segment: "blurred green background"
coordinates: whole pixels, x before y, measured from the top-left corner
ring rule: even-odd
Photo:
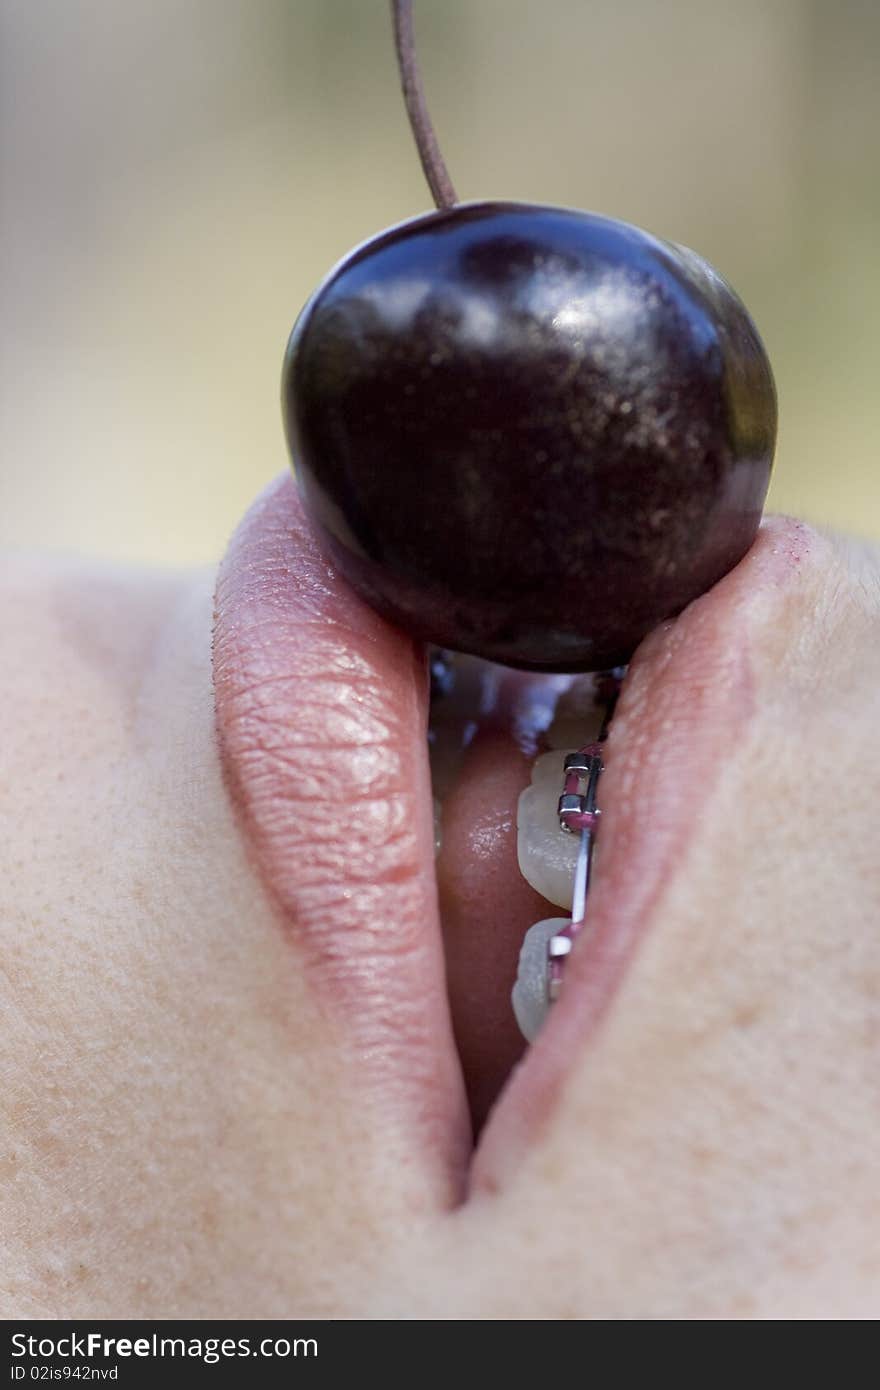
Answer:
[[[72,548],[172,563],[214,559],[251,496],[286,463],[277,403],[280,359],[292,321],[315,283],[352,244],[429,205],[400,101],[385,0],[0,0],[0,229],[2,233],[2,543]],[[430,105],[461,198],[500,196],[580,206],[625,218],[700,250],[731,280],[748,304],[769,347],[780,393],[781,435],[771,505],[866,535],[880,536],[880,351],[880,180],[878,170],[880,4],[866,0],[418,0],[416,17]]]

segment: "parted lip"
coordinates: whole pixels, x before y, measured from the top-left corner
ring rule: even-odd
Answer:
[[[776,519],[765,522],[749,555],[722,582],[644,642],[631,663],[610,736],[602,788],[601,869],[590,904],[592,931],[569,959],[563,995],[523,1065],[516,1070],[489,1119],[474,1162],[462,1069],[453,1031],[437,894],[426,739],[427,687],[423,655],[408,639],[363,605],[325,559],[302,513],[294,484],[286,475],[270,485],[244,518],[219,569],[213,654],[217,728],[226,781],[243,831],[286,935],[384,1117],[431,1159],[449,1205],[460,1200],[469,1183],[486,1189],[549,1116],[571,1060],[593,1037],[645,930],[656,921],[664,889],[682,865],[690,830],[724,765],[725,754],[749,719],[753,696],[748,641],[750,608],[766,586],[780,583],[798,524]],[[509,806],[528,779],[529,763],[513,727],[496,718],[462,785],[450,834],[468,874],[446,882],[480,969],[449,971],[453,1014],[458,990],[493,988],[491,958],[480,954],[481,936],[511,917],[510,840]],[[480,785],[507,803],[491,819]],[[536,918],[510,924],[514,942]],[[521,911],[536,910],[528,889]]]

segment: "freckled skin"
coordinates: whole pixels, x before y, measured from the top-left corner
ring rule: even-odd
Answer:
[[[297,479],[335,564],[374,607],[420,638],[514,666],[552,670],[589,670],[624,662],[644,635],[732,569],[754,539],[767,489],[776,431],[775,393],[768,360],[753,323],[732,291],[701,257],[622,223],[575,211],[511,204],[475,204],[432,213],[385,233],[352,254],[315,293],[292,334],[282,375],[285,422]]]
[[[711,635],[707,599],[651,643],[621,708],[606,827],[606,882],[631,864],[623,909],[644,939],[589,1040],[563,998],[544,1055],[560,1047],[562,1084],[537,1127],[524,1112],[524,1095],[547,1096],[536,1048],[495,1110],[463,1204],[451,1212],[448,1130],[427,1130],[409,1103],[418,1056],[381,1046],[385,992],[365,987],[341,997],[334,961],[316,962],[321,922],[308,910],[316,859],[310,851],[292,856],[286,908],[267,892],[253,840],[221,777],[210,676],[212,576],[135,573],[69,559],[8,562],[0,579],[0,829],[4,871],[0,879],[0,1127],[0,1314],[7,1318],[301,1318],[875,1319],[880,1302],[877,1173],[880,1169],[880,871],[875,820],[880,790],[880,555],[873,549],[777,525],[729,582],[730,647],[747,653],[745,687],[738,666],[720,661],[728,623]],[[278,582],[286,623],[309,602],[321,638],[353,597],[330,575],[320,582],[292,531]],[[297,797],[314,772],[315,732],[334,712],[325,682],[301,680],[299,704],[279,728]],[[390,944],[418,938],[420,905],[411,893],[405,919],[392,882],[375,915]],[[371,648],[389,689],[402,679],[403,651],[390,639]],[[685,816],[681,788],[709,755],[698,812]],[[658,838],[672,823],[682,843],[658,878]],[[714,728],[744,694],[747,718],[740,732]],[[650,738],[672,739],[675,767],[648,753]],[[670,698],[684,665],[694,686],[686,702]],[[341,823],[325,851],[343,853],[349,827]],[[413,952],[397,966],[418,986]],[[420,1084],[430,1102],[438,1065]],[[359,871],[370,847],[357,841]]]

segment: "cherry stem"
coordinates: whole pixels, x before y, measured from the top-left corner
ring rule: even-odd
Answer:
[[[424,173],[437,208],[443,210],[455,205],[457,197],[442,156],[428,110],[416,52],[412,0],[390,0],[398,65],[406,109]]]

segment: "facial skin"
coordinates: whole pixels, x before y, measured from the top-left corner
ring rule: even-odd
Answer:
[[[447,1003],[434,999],[444,1103],[421,1103],[437,1082],[415,1038],[411,1072],[364,1039],[383,1002],[366,967],[346,1008],[315,944],[307,877],[325,846],[301,840],[302,880],[278,898],[217,745],[211,665],[214,574],[126,572],[80,561],[10,558],[2,580],[0,795],[3,1042],[0,1082],[1,1315],[18,1317],[837,1318],[875,1317],[880,1306],[880,738],[880,564],[873,548],[810,533],[792,577],[748,603],[748,570],[741,577],[751,696],[747,722],[725,750],[669,871],[641,914],[638,943],[601,1017],[584,1037],[568,1032],[563,1077],[538,1115],[519,1102],[533,1060],[548,1070],[553,1041],[516,1076],[471,1166],[460,1077],[447,1058]],[[372,914],[410,953],[431,952],[432,890],[403,893],[404,869],[376,883]],[[684,666],[694,622],[688,615],[648,640]],[[616,725],[621,745],[651,719],[635,684]],[[314,749],[322,685],[302,683],[302,725]],[[412,662],[411,647],[391,631],[373,635],[400,663]],[[335,580],[310,597],[317,632]],[[359,623],[334,629],[344,646]]]

